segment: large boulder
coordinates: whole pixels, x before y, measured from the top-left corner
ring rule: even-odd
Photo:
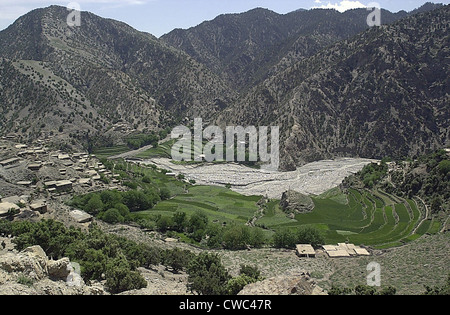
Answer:
[[[55,261],[48,259],[43,249],[39,246],[33,246],[27,248],[19,253],[10,251],[0,251],[0,295],[100,295],[107,294],[101,285],[86,286],[80,275],[80,270],[74,270],[69,258],[63,258]]]
[[[311,197],[295,191],[290,190],[283,193],[280,203],[281,208],[288,214],[292,215],[312,212],[315,206],[313,201]]]
[[[45,253],[40,246],[33,246],[27,248],[21,252],[17,254],[10,252],[0,256],[0,269],[1,269],[9,273],[19,273],[27,277],[32,280],[40,280],[44,278],[48,275],[48,264],[47,266],[48,259]]]
[[[72,267],[69,258],[66,257],[59,260],[55,261],[52,260],[48,261],[48,274],[51,279],[62,280],[67,280],[67,278],[72,271]]]

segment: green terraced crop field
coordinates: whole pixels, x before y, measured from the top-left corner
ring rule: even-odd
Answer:
[[[264,229],[266,235],[270,236],[278,230],[286,228],[294,230],[306,226],[311,226],[320,230],[325,238],[326,244],[334,244],[342,242],[348,242],[360,245],[365,245],[380,249],[398,246],[415,240],[426,234],[433,234],[438,233],[441,227],[439,222],[425,217],[425,206],[418,200],[403,199],[380,190],[364,190],[350,189],[344,194],[338,187],[318,196],[312,196],[315,207],[312,212],[289,217],[280,207],[279,200],[271,200],[262,208],[257,204],[263,196],[245,196],[223,187],[190,185],[169,177],[162,173],[136,166],[130,166],[143,176],[149,177],[151,184],[160,187],[165,187],[171,191],[172,198],[158,203],[153,209],[132,214],[139,218],[149,218],[154,215],[171,216],[177,211],[184,212],[189,216],[199,211],[207,215],[210,221],[231,224],[245,224],[252,220],[255,225]]]
[[[297,214],[294,218],[290,218],[280,209],[279,200],[270,200],[265,207],[263,215],[256,220],[256,225],[265,229],[268,235],[282,228],[296,229],[303,226],[312,226],[317,228],[323,233],[327,244],[334,244],[347,241],[354,244],[371,246],[375,248],[386,248],[398,246],[414,240],[427,233],[437,233],[440,227],[439,223],[431,220],[424,220],[424,216],[414,200],[408,200],[393,196],[381,191],[373,191],[349,189],[347,195],[335,190],[330,194],[312,197],[316,207],[311,213],[303,214]],[[206,214],[211,221],[224,223],[245,224],[255,215],[259,208],[257,204],[262,196],[244,196],[226,188],[214,186],[189,186],[188,192],[177,194],[174,198],[159,203],[151,210],[140,212],[134,215],[144,218],[155,214],[171,216],[177,211],[186,212],[188,216],[200,211]]]
[[[385,248],[398,246],[416,239],[427,233],[436,233],[440,227],[439,223],[428,220],[423,220],[424,216],[419,209],[414,200],[405,200],[380,191],[361,191],[350,189],[347,196],[347,203],[342,202],[343,198],[338,194],[326,197],[313,197],[315,208],[311,213],[303,214],[297,214],[294,219],[288,219],[276,203],[271,204],[265,216],[256,222],[268,228],[276,230],[285,227],[293,229],[303,226],[313,226],[321,230],[325,237],[327,243],[334,244],[347,241],[359,245],[363,244],[377,248]]]
[[[261,196],[244,196],[222,187],[214,186],[191,186],[187,194],[180,194],[173,198],[159,203],[151,210],[138,213],[139,216],[143,217],[156,214],[167,215],[171,216],[177,211],[186,212],[189,216],[198,211],[205,213],[211,221],[216,221],[230,223],[245,224],[250,220],[258,209],[257,203],[261,198]]]
[[[107,158],[112,156],[117,155],[130,151],[130,149],[125,145],[120,145],[112,147],[107,147],[97,148],[93,153],[99,158]]]

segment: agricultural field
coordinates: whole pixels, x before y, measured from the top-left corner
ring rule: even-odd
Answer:
[[[116,145],[118,146],[108,147],[104,147],[96,149],[93,153],[99,158],[106,158],[124,153],[130,151],[129,147],[125,145]]]
[[[282,210],[278,199],[270,199],[262,208],[258,203],[263,196],[245,196],[224,187],[186,184],[182,193],[179,186],[171,186],[170,181],[163,175],[159,175],[151,181],[158,181],[160,185],[168,187],[174,194],[173,198],[158,203],[153,209],[133,214],[139,218],[148,218],[155,215],[170,216],[177,212],[185,212],[188,217],[199,211],[207,215],[210,221],[224,225],[245,225],[254,218],[253,224],[265,231],[265,235],[269,237],[278,230],[287,228],[294,230],[303,227],[309,226],[317,228],[323,235],[327,244],[336,244],[342,242],[348,242],[360,245],[370,246],[377,249],[396,247],[415,240],[426,234],[436,234],[440,229],[440,223],[428,218],[424,206],[419,200],[403,199],[389,194],[380,190],[365,190],[349,189],[347,193],[343,193],[340,189],[336,188],[318,196],[312,196],[316,208],[312,212],[304,214],[298,214],[292,219]]]
[[[164,170],[158,170],[156,166],[139,166],[132,163],[116,162],[116,172],[119,164],[124,182],[134,189],[146,191],[160,191],[164,188],[170,198],[163,198],[149,209],[142,209],[143,211],[132,211],[132,220],[158,223],[160,218],[173,218],[176,213],[185,213],[188,219],[197,213],[201,213],[207,217],[209,222],[221,226],[240,226],[249,225],[261,231],[269,244],[274,234],[285,229],[296,231],[305,227],[312,227],[321,232],[326,244],[335,244],[345,242],[381,249],[396,247],[415,240],[426,234],[437,234],[441,228],[440,222],[433,219],[420,198],[408,199],[396,196],[379,189],[358,189],[350,188],[344,192],[339,188],[334,188],[320,195],[311,195],[315,206],[313,212],[289,215],[281,209],[279,199],[265,199],[260,195],[243,195],[226,187],[211,185],[195,185],[195,181],[186,181],[183,175],[169,177]],[[162,145],[143,153],[147,157],[167,150],[171,147]]]
[[[141,212],[137,215],[141,217],[158,214],[172,216],[176,211],[184,212],[189,216],[199,211],[203,212],[207,215],[211,222],[219,222],[223,224],[231,224],[229,223],[243,224],[247,223],[253,216],[258,209],[257,203],[261,198],[261,196],[244,196],[222,187],[216,186],[191,186],[186,193],[180,194],[171,199],[159,203],[151,210]]]
[[[440,223],[424,217],[425,213],[420,210],[416,200],[402,199],[378,190],[373,191],[349,189],[347,196],[335,189],[333,194],[325,194],[320,196],[312,197],[316,208],[310,213],[296,215],[294,219],[287,218],[277,202],[269,203],[267,213],[256,223],[271,229],[289,228],[294,229],[303,226],[312,226],[320,230],[325,237],[327,244],[334,244],[342,242],[348,242],[360,245],[365,245],[380,249],[398,246],[416,239],[427,233],[432,234],[437,233],[440,228]]]

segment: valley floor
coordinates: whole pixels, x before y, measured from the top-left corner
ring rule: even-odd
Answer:
[[[376,161],[377,160],[350,158],[344,158],[333,160],[326,160],[310,163],[298,168],[296,171],[286,172],[269,172],[233,163],[221,164],[182,165],[172,163],[170,159],[161,158],[144,161],[144,164],[154,164],[161,168],[169,170],[177,174],[184,174],[188,180],[195,180],[198,185],[225,185],[230,184],[232,190],[244,195],[263,195],[273,199],[281,199],[282,194],[290,189],[307,195],[313,194],[318,195],[341,184],[344,178],[359,171],[366,165]]]

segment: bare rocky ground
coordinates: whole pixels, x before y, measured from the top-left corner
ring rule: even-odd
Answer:
[[[391,286],[396,287],[398,295],[419,295],[425,292],[425,286],[435,287],[443,285],[449,272],[450,260],[449,252],[450,246],[450,235],[448,234],[428,235],[403,246],[386,250],[371,250],[371,256],[364,257],[336,258],[329,258],[325,252],[319,251],[316,258],[301,258],[297,256],[294,250],[288,250],[268,248],[234,251],[219,250],[210,252],[220,255],[223,263],[232,276],[237,275],[241,265],[250,265],[258,267],[263,277],[276,283],[283,278],[299,279],[299,275],[306,273],[321,289],[328,290],[334,285],[349,287],[366,284],[369,273],[366,268],[370,262],[378,262],[381,266],[381,287]],[[184,294],[187,283],[187,276],[183,274],[175,275],[161,267],[155,270],[147,271],[144,275],[149,283],[148,288],[140,290],[137,294],[145,294],[153,292]],[[112,226],[108,228],[105,224],[104,228],[110,232],[129,237],[136,241],[145,242],[163,247],[180,247],[198,253],[201,249],[179,242],[165,242],[159,234],[143,232],[133,227],[125,226]],[[253,287],[254,292],[264,289],[267,283],[261,283],[261,288]],[[288,287],[290,282],[286,282],[286,288]],[[271,294],[277,294],[274,290]],[[135,292],[127,292],[131,294]]]
[[[35,246],[29,247],[20,252],[18,252],[12,249],[8,240],[4,238],[0,239],[2,244],[7,243],[4,250],[0,250],[0,295],[103,295],[107,294],[102,284],[98,283],[86,285],[74,268],[68,258],[64,258],[57,260],[49,259],[43,249],[39,246]]]
[[[220,164],[210,164],[190,165],[176,164],[172,163],[170,159],[162,158],[143,161],[146,164],[154,164],[161,168],[169,170],[176,174],[183,174],[189,180],[195,180],[197,184],[204,185],[225,185],[230,184],[232,190],[245,195],[266,195],[270,198],[281,199],[282,194],[290,189],[308,195],[313,194],[318,195],[341,184],[344,178],[359,171],[366,165],[376,161],[377,160],[350,158],[344,158],[333,160],[326,160],[310,163],[298,168],[296,171],[286,172],[272,172],[248,167],[234,163]]]
[[[378,262],[381,266],[381,286],[394,286],[400,295],[425,293],[425,286],[442,286],[449,272],[450,261],[449,252],[449,233],[424,237],[404,246],[387,250],[379,250],[371,251],[372,255],[367,257],[329,258],[324,252],[318,251],[316,258],[299,258],[293,250],[267,248],[238,251],[212,250],[208,251],[220,255],[222,262],[232,276],[237,275],[241,265],[257,266],[266,280],[246,289],[249,294],[289,294],[290,290],[297,290],[309,292],[306,284],[310,283],[315,294],[324,294],[321,289],[328,290],[334,285],[349,287],[366,284],[368,274],[367,267],[370,262]],[[78,290],[65,286],[64,281],[51,281],[45,277],[32,287],[18,283],[19,274],[2,273],[0,281],[0,294],[105,294],[99,282],[92,288],[88,287]],[[174,273],[163,266],[157,266],[152,269],[139,269],[148,283],[147,288],[122,293],[128,295],[180,295],[191,294],[187,288],[187,273]],[[198,253],[205,250],[184,243],[167,241],[163,235],[153,232],[145,232],[135,227],[124,225],[110,225],[98,222],[105,231],[126,237],[138,242],[143,242],[162,248],[180,247]],[[14,251],[11,239],[3,237],[0,242],[5,241],[5,249],[0,248],[0,258]]]

